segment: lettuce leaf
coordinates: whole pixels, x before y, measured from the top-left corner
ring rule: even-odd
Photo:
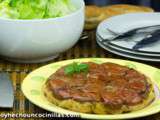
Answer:
[[[70,0],[0,0],[0,17],[16,19],[37,19],[52,18],[64,16],[71,13],[72,12],[76,10],[76,9],[73,5]]]
[[[59,17],[69,14],[73,11],[74,11],[74,8],[71,4],[69,0],[49,0],[48,5],[47,3],[47,7],[46,16],[49,17]]]
[[[9,18],[15,18],[19,17],[19,13],[14,9],[13,9],[9,6],[10,0],[1,0],[0,3],[0,17]]]

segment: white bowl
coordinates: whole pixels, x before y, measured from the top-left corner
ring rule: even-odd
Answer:
[[[0,55],[4,57],[6,59],[11,60],[17,62],[30,63],[41,62],[49,60],[54,58],[58,56],[58,54],[65,51],[73,46],[78,40],[83,30],[84,22],[84,11],[85,5],[83,0],[71,0],[73,3],[78,9],[74,12],[70,14],[63,17],[45,19],[29,20],[21,20],[7,19],[1,18],[0,21]]]

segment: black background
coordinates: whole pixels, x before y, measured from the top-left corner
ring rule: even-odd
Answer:
[[[152,7],[155,11],[160,11],[160,0],[85,0],[86,4],[95,4],[101,6],[105,5],[120,4],[127,4],[140,5]]]

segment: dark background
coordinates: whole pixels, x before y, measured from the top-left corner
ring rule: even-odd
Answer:
[[[152,7],[155,11],[160,11],[160,0],[85,0],[86,4],[95,4],[101,6],[105,5],[120,4],[127,4],[140,5]]]

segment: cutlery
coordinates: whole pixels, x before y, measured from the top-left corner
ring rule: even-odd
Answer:
[[[85,32],[83,32],[80,38],[80,40],[84,40],[89,38],[88,34]]]
[[[154,43],[155,43],[160,40],[160,30],[156,30],[158,31],[152,33],[145,38],[140,41],[136,43],[137,44],[133,46],[133,50],[137,50],[144,47],[148,45],[150,45]]]
[[[0,108],[12,108],[13,106],[14,96],[12,83],[10,79],[8,74],[6,73],[0,73]]]
[[[124,37],[123,39],[121,38],[122,39],[114,38],[116,39],[112,38],[110,39],[106,39],[102,38],[99,34],[96,35],[102,39],[100,41],[103,43],[107,44],[113,41],[119,41],[124,40],[122,41],[127,40],[128,40],[129,37]]]
[[[108,31],[112,33],[115,37],[114,37],[108,40],[110,40],[111,41],[117,39],[122,39],[126,37],[130,37],[136,34],[140,34],[138,33],[142,34],[145,33],[143,34],[148,33],[152,33],[160,30],[160,25],[156,25],[154,26],[150,26],[138,28],[136,28],[132,30],[128,31],[124,33],[117,33],[112,30],[108,28],[107,29]],[[106,41],[109,39],[104,40]]]

